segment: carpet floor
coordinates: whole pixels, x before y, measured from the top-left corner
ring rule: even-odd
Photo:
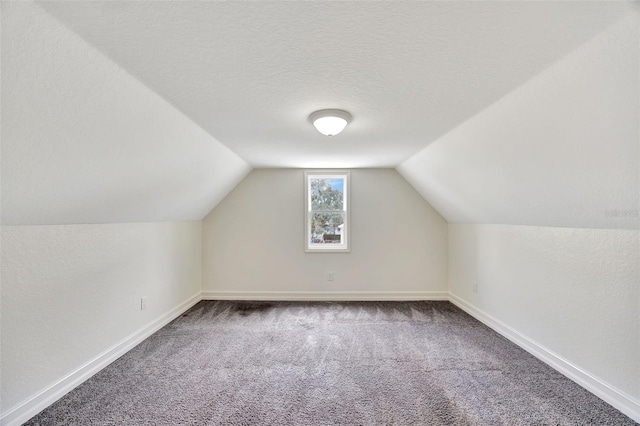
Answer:
[[[630,419],[448,302],[263,302],[203,301],[26,423],[30,425],[612,425],[636,425]]]

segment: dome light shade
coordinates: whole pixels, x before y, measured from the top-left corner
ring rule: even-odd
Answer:
[[[329,136],[333,136],[338,134],[344,130],[348,123],[352,120],[352,116],[346,111],[334,109],[327,109],[323,110],[320,110],[313,113],[309,116],[309,119],[317,130],[324,135]]]

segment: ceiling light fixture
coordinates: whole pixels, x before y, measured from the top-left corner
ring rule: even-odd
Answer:
[[[345,111],[336,109],[324,109],[312,113],[308,118],[317,130],[324,135],[329,136],[334,136],[342,132],[349,122],[351,122],[352,118],[351,114]]]

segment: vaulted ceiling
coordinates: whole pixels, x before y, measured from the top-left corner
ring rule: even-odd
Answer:
[[[201,220],[252,169],[247,163],[155,93],[35,5],[22,2],[2,2],[2,162],[2,223],[6,225],[172,221]]]
[[[621,17],[628,5],[612,3],[534,2],[269,2],[52,2],[41,2],[42,7],[197,123],[255,167],[393,167],[526,81]],[[341,108],[352,112],[354,120],[345,133],[331,141],[314,132],[306,119],[312,111],[325,108]]]
[[[632,15],[622,19],[477,115],[468,120],[400,165],[397,170],[451,223],[489,223],[586,228],[638,228],[640,224],[640,72],[639,62],[640,18]]]
[[[200,219],[254,167],[394,167],[450,221],[608,227],[635,226],[635,221],[605,221],[604,209],[637,209],[638,129],[638,2],[262,2],[50,1],[42,2],[2,2],[2,224],[87,223]],[[324,108],[344,108],[355,117],[344,133],[330,139],[319,135],[306,120],[311,111]],[[617,170],[599,180],[592,175],[599,158]],[[587,219],[579,217],[585,207],[593,211]],[[548,214],[535,200],[554,207]],[[612,110],[599,124],[592,119]],[[602,140],[613,129],[612,141]]]

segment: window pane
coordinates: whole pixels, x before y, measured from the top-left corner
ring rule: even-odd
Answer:
[[[311,214],[311,245],[326,244],[343,244],[344,238],[343,232],[344,228],[344,213],[321,213],[315,212]]]
[[[311,210],[344,210],[344,178],[310,178],[311,206]]]

